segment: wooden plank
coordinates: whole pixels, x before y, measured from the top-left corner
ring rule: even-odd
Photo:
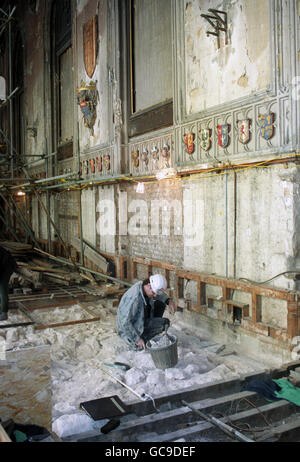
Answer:
[[[50,263],[46,262],[43,260],[36,258],[32,258],[31,261],[36,265],[41,267],[45,267],[45,269],[50,268],[52,268],[52,265]]]
[[[297,418],[296,418],[291,422],[285,424],[279,425],[270,430],[265,431],[257,440],[258,442],[262,442],[267,440],[273,437],[277,437],[277,439],[295,430],[300,434],[300,417],[299,417]]]
[[[42,330],[48,328],[60,327],[62,326],[73,325],[83,323],[98,321],[100,320],[100,317],[96,317],[92,319],[87,319],[74,321],[70,321],[59,323],[50,324],[37,326],[36,329],[37,330]]]
[[[6,324],[0,325],[0,329],[11,328],[19,327],[23,327],[31,325],[33,325],[36,323],[34,322],[26,322],[22,323],[18,323]]]
[[[19,301],[23,302],[48,300],[49,299],[57,299],[59,304],[59,298],[67,298],[65,292],[60,291],[58,292],[52,292],[40,294],[36,296],[34,296],[31,294],[27,296],[21,295],[10,295],[9,297],[9,301],[16,303]],[[78,292],[73,292],[73,297],[77,297],[81,296],[92,295],[88,293],[84,293],[81,291],[76,291]],[[95,298],[98,298],[96,294],[95,293]]]
[[[148,429],[150,431],[161,425],[162,421],[166,424],[175,422],[179,424],[186,422],[187,416],[190,412],[187,406],[182,406],[182,407],[159,413],[150,414],[126,421],[119,426],[117,430],[114,431],[114,436],[130,431],[131,432],[137,434],[144,430]],[[239,393],[231,394],[223,397],[212,399],[206,399],[195,402],[192,404],[199,410],[212,410],[216,411],[219,406],[223,406],[227,404],[230,406],[235,402],[245,398],[251,398],[255,396],[255,392],[244,391]],[[103,437],[103,441],[107,438]]]
[[[291,407],[289,402],[281,400],[274,403],[269,404],[245,411],[240,412],[224,417],[220,419],[223,423],[230,422],[236,422],[247,421],[247,419],[255,417],[261,417],[261,414],[274,411],[285,408],[287,409]],[[156,434],[155,438],[155,442],[163,442],[176,440],[180,438],[195,436],[200,434],[204,431],[213,430],[211,429],[215,428],[213,424],[208,422],[202,422],[182,429],[167,433],[163,434]],[[144,442],[153,441],[153,433],[150,437],[147,435],[138,439],[139,442]],[[274,432],[270,431],[268,434],[273,435]],[[299,425],[300,423],[300,417],[299,420]]]
[[[81,303],[77,304],[85,311],[94,318],[95,314],[95,313],[91,311],[88,307]]]
[[[191,272],[187,270],[182,270],[178,271],[177,269],[177,273],[179,277],[186,279],[193,280],[197,280],[199,279],[199,275]]]
[[[69,321],[44,325],[39,323],[36,327],[37,330],[41,330],[47,328],[57,327],[76,324],[83,323],[100,320],[100,317],[95,315],[94,313],[82,304],[78,303],[79,305],[87,314],[92,317],[88,319],[79,320],[75,321]],[[49,308],[58,308],[66,306],[70,306],[76,304],[76,300],[72,299],[73,300],[66,301],[58,304],[58,302],[41,305],[33,307],[27,307],[23,304],[22,308],[20,308],[26,316],[26,311],[32,311]]]
[[[206,296],[206,300],[208,301],[209,300],[216,301],[220,303],[222,303],[224,301],[222,296],[218,297],[214,296]]]
[[[162,127],[169,126],[173,125],[173,102],[166,101],[168,102],[161,104],[150,111],[148,111],[138,114],[136,114],[130,118],[129,129],[129,136],[134,136],[157,129]]]
[[[184,270],[178,266],[172,265],[166,262],[157,261],[140,257],[133,257],[132,261],[135,267],[137,263],[147,265],[151,264],[154,267],[166,269],[176,272],[176,276],[182,278],[194,280],[200,279],[202,283],[220,286],[225,286],[229,289],[245,291],[252,293],[254,289],[258,295],[262,295],[267,297],[276,298],[293,302],[295,301],[296,291],[291,293],[288,289],[278,289],[266,286],[258,285],[254,283],[226,278],[221,276],[217,276],[205,273],[195,272]],[[135,271],[133,277],[137,277]]]
[[[288,313],[287,314],[287,330],[288,336],[292,338],[298,335],[298,305],[296,301],[292,301],[294,302],[288,302],[287,305],[287,309]]]
[[[178,276],[187,279],[195,280],[198,278],[200,278],[202,282],[213,285],[222,286],[223,288],[224,284],[228,290],[238,290],[252,293],[253,289],[255,290],[257,294],[272,298],[277,298],[283,300],[290,301],[294,301],[295,299],[296,292],[292,293],[287,289],[277,289],[265,286],[261,286],[246,282],[229,279],[219,276],[209,275],[211,274],[193,272],[177,268],[176,272]]]
[[[258,296],[253,290],[252,295],[252,321],[255,323],[260,322],[262,321],[261,310],[261,296]]]
[[[25,318],[29,320],[29,322],[34,323],[35,323],[35,320],[31,318],[30,314],[26,312],[25,308],[23,307],[25,306],[20,306],[23,304],[20,302],[18,302],[18,307],[21,312],[22,312],[25,317]]]
[[[206,294],[206,284],[201,281],[200,278],[197,281],[197,304],[200,306],[205,304]]]
[[[136,263],[146,265],[151,265],[154,267],[165,269],[172,271],[176,271],[178,268],[178,267],[167,262],[163,262],[150,259],[142,257],[138,257],[136,256],[132,258],[132,262],[136,264]]]
[[[168,395],[161,394],[155,398],[156,407],[171,401],[174,404],[181,402],[182,399],[193,400],[197,400],[211,398],[217,398],[222,393],[221,395],[232,394],[240,391],[243,384],[251,380],[256,379],[264,380],[270,376],[270,371],[262,371],[243,375],[243,380],[233,378],[215,381],[211,383],[206,383],[196,386],[189,387],[184,389],[168,393]],[[141,402],[140,400],[130,404],[132,412],[138,415],[145,414],[153,411],[153,405],[150,400]],[[276,375],[276,379],[285,375],[286,371],[284,368],[281,373]],[[207,348],[207,344],[206,346],[203,348]]]
[[[68,276],[70,273],[71,272],[62,270],[50,268],[51,267],[37,266],[33,266],[26,263],[23,263],[18,261],[18,266],[23,267],[32,271],[45,272],[45,271],[49,273],[56,273],[59,275],[64,275],[65,278],[69,279],[69,276]]]
[[[236,306],[240,308],[244,309],[249,307],[249,304],[247,304],[239,302],[232,300],[224,300],[223,303],[227,304],[225,305]]]
[[[183,400],[183,404],[184,404],[190,408],[193,412],[197,414],[202,418],[208,421],[214,425],[222,431],[232,437],[238,439],[239,441],[246,442],[254,442],[254,440],[249,438],[240,432],[236,430],[229,425],[226,424],[221,420],[213,416],[207,415],[198,409],[195,409],[195,407],[188,403],[184,401]]]
[[[33,311],[42,309],[53,308],[68,306],[76,304],[76,300],[72,299],[72,300],[61,302],[57,300],[54,304],[54,302],[42,305],[34,306],[24,306],[24,310],[27,311]]]
[[[99,253],[85,244],[84,245],[84,256],[99,267],[103,273],[107,273],[108,271],[108,263],[106,259]],[[81,244],[80,239],[79,239],[75,237],[72,240],[72,244],[77,251],[81,253]]]

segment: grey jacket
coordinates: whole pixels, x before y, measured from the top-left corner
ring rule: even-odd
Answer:
[[[132,286],[122,297],[118,309],[116,327],[119,336],[125,340],[130,345],[135,345],[141,336],[144,330],[144,314],[146,303],[143,293],[142,286],[142,281],[139,281]],[[152,313],[154,302],[158,300],[164,303],[169,299],[169,295],[161,291],[155,298],[149,298]]]

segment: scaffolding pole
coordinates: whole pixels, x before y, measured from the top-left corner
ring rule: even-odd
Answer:
[[[14,138],[13,121],[14,117],[13,110],[13,103],[12,99],[9,100],[9,104],[10,112],[9,110],[10,118],[10,147],[11,165],[10,163],[11,171],[11,177],[13,180],[14,176],[14,144],[13,136]],[[13,90],[12,64],[12,23],[10,20],[8,25],[9,29],[9,93],[12,94]],[[9,5],[9,16],[11,16],[11,8]]]
[[[29,234],[31,238],[38,248],[41,250],[41,248],[39,244],[36,240],[34,236],[34,234],[26,220],[27,219],[23,217],[22,213],[12,198],[12,196],[9,196],[13,203],[14,203],[15,209],[19,212],[19,217],[13,207],[10,207],[10,205],[5,196],[1,193],[0,192],[0,196],[1,196],[8,207],[8,209],[12,208],[11,209],[13,213],[16,217],[18,221],[21,221],[24,228],[25,228],[27,237],[28,237],[28,233]]]
[[[0,10],[6,17],[7,18],[2,26],[0,30],[0,37],[1,37],[7,26],[11,21],[15,10],[16,8],[16,6],[14,6],[11,12],[8,15],[1,7]]]
[[[77,268],[77,265],[74,259],[73,259],[69,249],[68,248],[62,238],[59,231],[51,217],[50,212],[51,211],[48,211],[35,188],[33,188],[33,191],[39,203],[45,212],[50,222],[55,230],[57,234],[57,236],[61,242],[66,252],[75,268]],[[27,169],[23,168],[25,175],[28,175]]]
[[[48,251],[50,254],[51,250],[51,234],[50,217],[49,219],[51,207],[50,198],[50,193],[47,189],[46,194],[47,208],[49,212],[49,214],[47,222],[47,226],[48,246]],[[46,176],[48,179],[49,175],[49,161],[48,156],[45,162],[46,162]],[[45,152],[47,156],[48,149],[47,138],[45,141]]]
[[[15,95],[20,89],[20,87],[16,87],[9,96],[7,96],[5,101],[1,103],[0,109],[4,108],[10,101],[13,96],[15,96]]]
[[[1,206],[0,207],[0,218],[1,220],[9,231],[10,231],[11,235],[14,237],[17,242],[20,242],[20,240],[17,236],[14,231],[11,227],[7,220],[5,218],[6,215],[4,210],[3,210]]]
[[[78,268],[90,273],[93,274],[97,275],[108,280],[112,280],[113,281],[129,287],[130,287],[134,284],[124,281],[118,279],[103,273],[93,270],[82,265],[78,265]],[[68,265],[72,265],[72,263],[67,260],[62,258],[56,257],[44,251],[34,248],[36,251],[47,256],[51,259],[53,259],[61,262]]]
[[[73,173],[68,173],[70,174],[66,174],[48,178],[44,178],[39,180],[36,180],[28,178],[28,177],[23,179],[23,181],[26,180],[28,181],[25,183],[13,186],[10,187],[11,190],[21,188],[23,188],[40,184],[46,183],[60,179],[64,179],[69,177],[72,176],[77,175]],[[17,177],[15,180],[19,180]]]
[[[84,265],[84,256],[83,235],[82,214],[82,192],[79,188],[78,197],[79,219],[79,232],[81,251],[81,264]],[[76,126],[75,137],[76,155],[77,159],[78,177],[80,174],[80,156],[79,135],[79,126],[78,121],[77,119]]]
[[[79,197],[78,202],[79,200],[79,219],[80,235],[81,253],[81,264],[84,265],[84,254],[83,239],[83,235],[82,216],[82,193],[81,188],[78,193]]]
[[[27,235],[27,239],[28,241],[28,236],[30,236],[34,243],[37,244],[38,247],[41,248],[38,242],[36,241],[34,233],[27,221],[26,217],[24,217],[19,207],[18,207],[11,194],[11,196],[9,196],[15,208],[19,215],[21,221],[25,227],[25,230]],[[18,215],[15,213],[16,218],[18,218]],[[12,208],[13,212],[14,212],[13,206]]]
[[[33,191],[39,203],[45,212],[48,217],[49,220],[55,230],[57,234],[57,236],[61,242],[67,254],[71,260],[75,268],[76,267],[77,269],[77,265],[70,252],[70,251],[63,240],[60,234],[58,229],[52,219],[49,212],[48,211],[38,193],[34,187],[33,190]]]

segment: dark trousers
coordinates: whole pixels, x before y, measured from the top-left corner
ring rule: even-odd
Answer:
[[[162,317],[165,310],[166,305],[160,301],[156,301],[154,304],[154,308],[153,315],[145,319],[144,330],[141,336],[145,343],[157,335],[163,332],[167,326],[168,328],[170,324],[169,319]]]
[[[3,276],[0,280],[0,313],[7,313],[8,311],[8,300],[9,284],[9,280],[12,273],[8,272],[7,274]]]

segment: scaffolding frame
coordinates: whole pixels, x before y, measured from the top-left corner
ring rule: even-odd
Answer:
[[[0,196],[7,207],[12,212],[20,226],[25,231],[27,243],[30,238],[35,246],[35,250],[43,252],[32,228],[26,217],[22,213],[15,200],[13,194],[14,190],[18,189],[27,192],[33,193],[36,197],[41,208],[45,212],[47,217],[48,253],[45,252],[49,258],[59,259],[51,254],[52,243],[51,242],[51,226],[53,227],[62,245],[68,254],[69,260],[65,259],[61,259],[61,263],[73,266],[74,269],[80,272],[89,273],[92,278],[95,275],[108,280],[130,286],[131,284],[118,279],[106,274],[87,268],[84,264],[84,250],[82,226],[82,214],[81,191],[80,185],[87,180],[80,179],[80,162],[79,129],[77,120],[75,135],[75,149],[74,156],[77,160],[78,172],[76,172],[53,176],[49,176],[49,159],[53,156],[57,155],[57,151],[48,154],[48,146],[47,139],[45,140],[44,153],[40,154],[21,154],[16,151],[14,144],[14,127],[13,123],[14,117],[13,98],[18,94],[19,86],[13,89],[12,42],[12,25],[17,7],[8,5],[8,13],[0,7],[0,38],[8,26],[8,70],[9,94],[4,101],[0,105],[0,111],[9,105],[9,136],[0,127],[0,133],[6,142],[8,147],[6,155],[0,155],[0,165],[9,164],[10,175],[0,180],[0,192]],[[69,250],[62,238],[56,225],[51,217],[50,210],[50,189],[64,187],[68,189],[69,185],[60,182],[67,179],[72,179],[70,185],[79,187],[79,215],[80,231],[81,253],[81,264],[76,263]],[[29,174],[26,167],[27,167],[45,160],[46,178],[38,179],[30,178]],[[9,223],[9,217],[0,205],[0,219],[14,239],[19,243],[20,240],[15,231]],[[25,179],[14,175],[15,169],[20,169],[20,167],[16,167],[16,155],[22,158],[39,158],[30,161],[22,165],[21,169],[25,175]],[[114,176],[96,179],[102,182],[109,182],[116,179]],[[39,191],[43,191],[46,195],[47,208],[39,195]]]
[[[47,217],[48,250],[51,251],[51,225],[54,229],[63,246],[67,251],[74,267],[77,267],[76,263],[70,254],[50,214],[50,191],[44,187],[58,180],[70,178],[79,179],[79,173],[71,173],[49,177],[49,158],[56,155],[57,152],[48,153],[47,139],[45,142],[44,153],[40,154],[18,154],[14,145],[14,114],[13,99],[17,94],[20,89],[19,87],[13,88],[13,66],[12,45],[13,35],[12,24],[14,20],[17,7],[16,5],[12,7],[8,3],[6,12],[3,8],[0,8],[0,37],[8,29],[8,62],[8,75],[6,79],[8,83],[8,95],[0,107],[1,110],[9,105],[9,132],[8,136],[0,127],[0,133],[7,144],[7,153],[0,156],[0,165],[8,164],[9,175],[4,178],[0,178],[1,183],[10,183],[8,186],[4,184],[0,184],[0,196],[9,209],[11,208],[12,212],[20,224],[21,228],[25,230],[27,240],[31,238],[37,248],[41,249],[32,229],[26,218],[22,214],[14,199],[12,192],[16,189],[21,189],[34,193],[42,209],[46,213]],[[35,180],[29,176],[26,167],[41,161],[45,160],[46,178]],[[27,157],[32,158],[37,157],[38,159],[32,160],[22,165],[22,169],[25,174],[25,178],[19,178],[14,174],[16,169],[16,155],[23,159]],[[9,220],[5,218],[5,213],[1,206],[1,220],[14,239],[18,240],[17,235],[10,225]],[[36,189],[37,185],[40,189],[45,189],[47,206],[45,206]],[[82,243],[82,219],[80,219],[80,238]],[[10,207],[8,200],[12,202],[13,207]],[[78,166],[80,164],[78,148]],[[81,258],[83,263],[84,257],[82,252]],[[81,194],[80,196],[80,210],[81,208]]]

